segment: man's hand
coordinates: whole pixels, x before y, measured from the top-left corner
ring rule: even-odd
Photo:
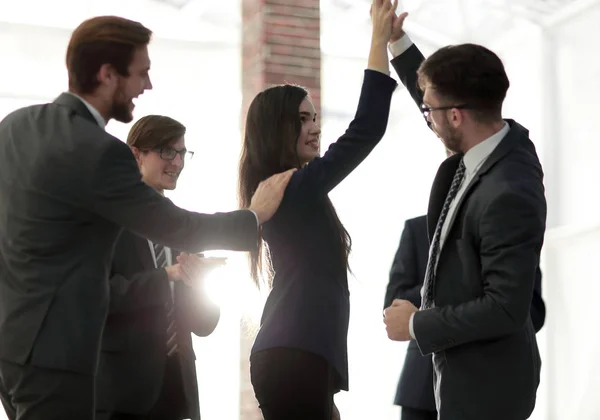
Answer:
[[[181,278],[188,286],[196,286],[213,270],[226,264],[226,258],[205,257],[194,254],[181,253],[177,258],[177,262],[176,266],[179,266],[182,274]]]
[[[260,224],[261,224],[267,221],[272,217],[279,207],[281,203],[285,190],[292,176],[296,169],[290,169],[290,170],[274,175],[265,180],[260,183],[251,200],[249,210],[254,211],[258,218]]]
[[[385,323],[388,336],[391,340],[398,341],[408,341],[412,339],[409,328],[409,321],[412,314],[419,310],[410,302],[406,300],[395,299],[390,307],[384,310],[384,323]]]
[[[176,264],[169,266],[165,267],[169,281],[177,281],[182,280],[183,277],[183,273],[180,264]]]
[[[392,18],[393,23],[392,24],[392,30],[390,38],[390,44],[400,39],[405,33],[403,29],[403,24],[405,19],[409,13],[405,12],[399,15]]]

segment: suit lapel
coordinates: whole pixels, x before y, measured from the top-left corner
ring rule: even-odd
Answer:
[[[74,113],[98,126],[98,123],[87,107],[80,99],[73,95],[68,93],[62,93],[58,98],[54,100],[54,103],[65,106],[71,109]]]
[[[427,217],[427,229],[430,243],[432,241],[436,226],[445,200],[451,185],[455,173],[462,155],[453,155],[442,163],[439,168],[432,186],[429,202]]]

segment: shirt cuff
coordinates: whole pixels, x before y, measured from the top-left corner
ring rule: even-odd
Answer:
[[[410,48],[414,44],[406,33],[399,39],[389,44],[388,48],[390,52],[394,58],[400,55]]]
[[[412,339],[416,341],[416,337],[415,337],[413,324],[414,318],[415,313],[412,313],[409,320],[409,333]]]

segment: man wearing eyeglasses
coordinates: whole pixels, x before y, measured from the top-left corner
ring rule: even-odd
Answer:
[[[426,59],[403,31],[401,19],[395,19],[390,49],[394,57],[392,64],[412,97],[421,108],[428,124],[449,150],[455,153],[440,165],[431,191],[427,219],[430,246],[420,310],[407,300],[395,299],[384,313],[388,335],[392,340],[403,341],[414,339],[423,355],[433,354],[434,380],[436,406],[440,420],[525,420],[530,416],[535,406],[541,363],[530,310],[545,230],[546,210],[542,168],[527,129],[515,121],[502,118],[502,106],[509,84],[503,64],[496,54],[481,45],[467,44],[443,47]]]
[[[99,366],[96,380],[97,420],[151,419],[162,420],[200,419],[194,352],[192,348],[191,333],[201,337],[208,336],[216,328],[220,315],[219,308],[209,300],[203,287],[203,276],[223,261],[180,253],[124,230],[117,242],[110,272],[110,308],[103,334]],[[127,141],[135,156],[144,182],[163,195],[165,190],[174,190],[185,163],[194,154],[185,148],[185,126],[168,116],[150,115],[139,119],[131,129]]]

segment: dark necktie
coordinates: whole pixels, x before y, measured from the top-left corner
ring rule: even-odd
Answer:
[[[169,298],[165,304],[165,309],[167,313],[167,341],[166,345],[167,351],[167,356],[170,356],[176,352],[178,348],[177,340],[176,339],[177,335],[175,319],[175,308],[173,302],[173,300],[170,295]],[[153,244],[155,253],[157,268],[163,268],[167,266],[166,250],[164,246],[159,244]]]
[[[442,229],[449,211],[450,205],[455,198],[464,178],[465,170],[464,161],[461,159],[452,181],[451,185],[443,205],[442,210],[438,219],[432,242],[430,256],[427,267],[424,284],[424,294],[423,298],[422,309],[427,309],[433,307],[434,300],[435,273],[439,256],[441,235]]]

